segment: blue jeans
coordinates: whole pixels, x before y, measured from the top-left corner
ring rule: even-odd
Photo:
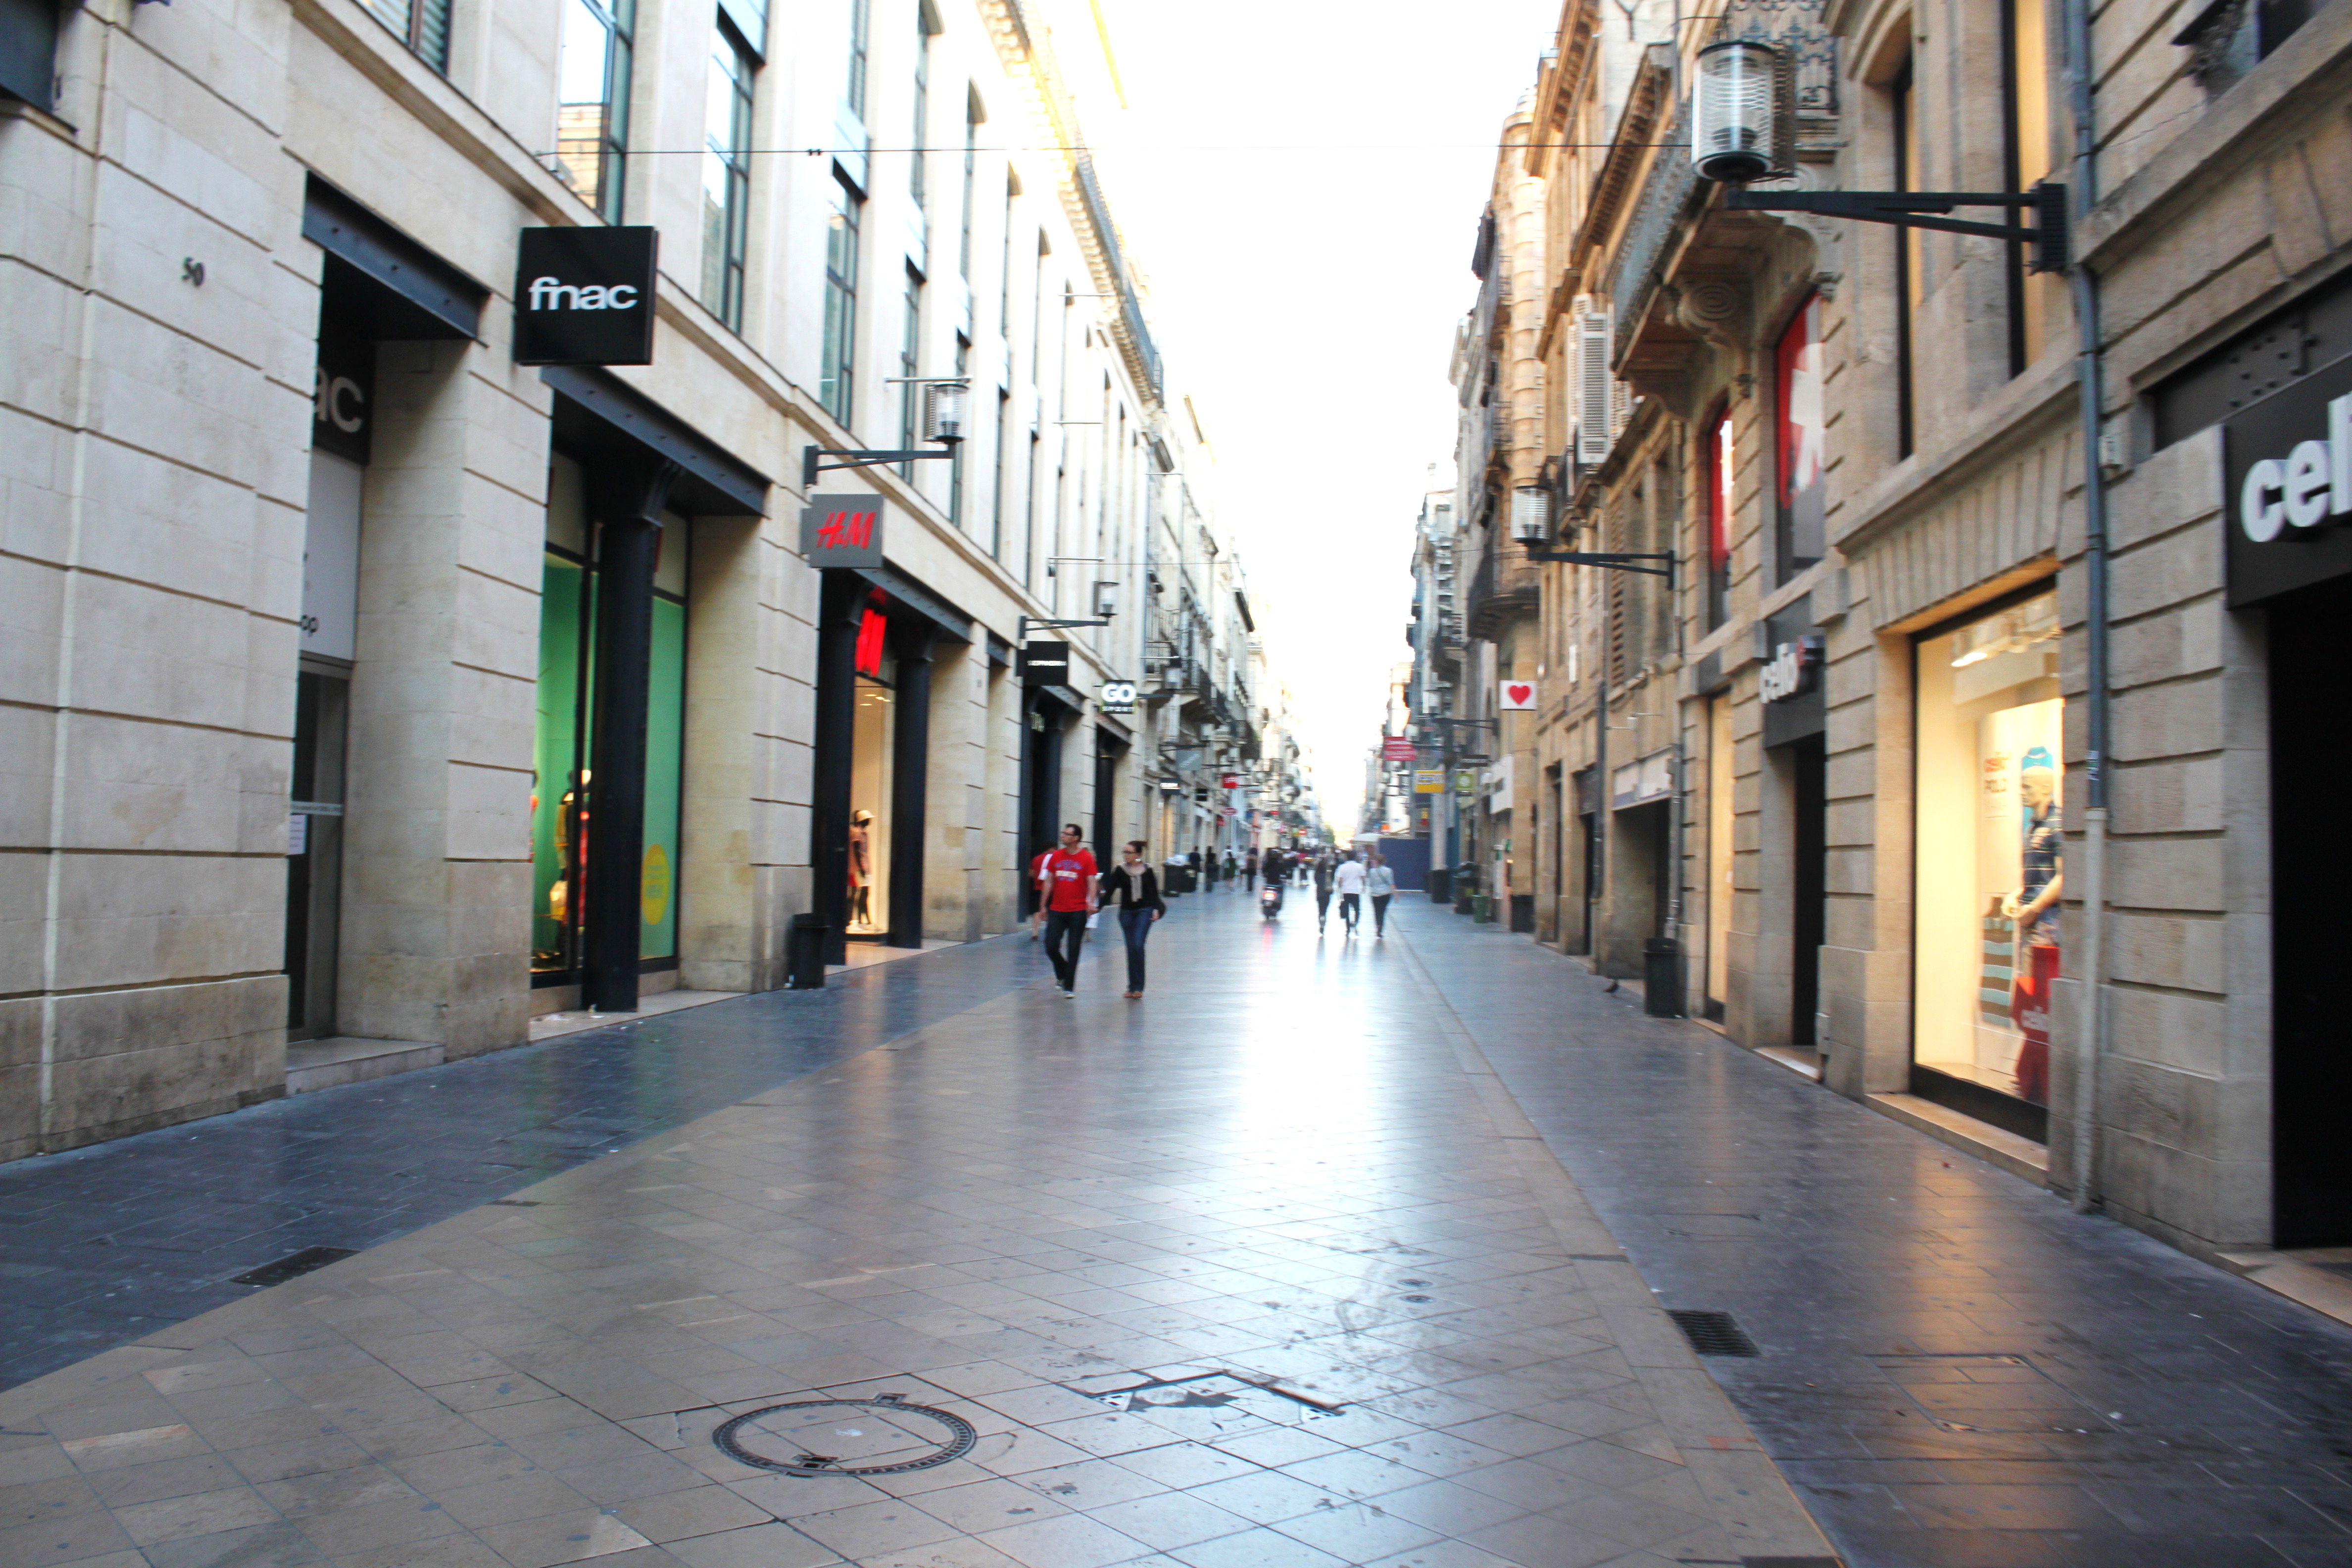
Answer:
[[[1146,942],[1154,921],[1154,910],[1139,906],[1118,908],[1118,914],[1125,942],[1128,977],[1127,991],[1139,994],[1145,987],[1146,961],[1145,956]]]

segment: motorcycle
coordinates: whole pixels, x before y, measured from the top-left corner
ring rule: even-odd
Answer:
[[[1278,916],[1283,901],[1282,889],[1278,883],[1269,882],[1261,887],[1259,897],[1261,913],[1264,920],[1271,922]]]

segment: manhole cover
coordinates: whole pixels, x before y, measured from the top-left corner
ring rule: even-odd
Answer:
[[[713,1440],[720,1451],[747,1465],[797,1477],[834,1475],[873,1476],[908,1472],[944,1464],[969,1452],[976,1442],[976,1429],[957,1415],[905,1402],[899,1394],[883,1394],[868,1398],[807,1400],[770,1406],[737,1416],[717,1428]]]

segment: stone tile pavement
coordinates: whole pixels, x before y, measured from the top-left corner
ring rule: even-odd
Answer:
[[[1885,1118],[1692,1024],[1647,1018],[1567,958],[1417,902],[1401,909],[1409,950],[1661,1300],[1670,1307],[1730,1310],[1763,1352],[1754,1359],[1711,1359],[1708,1365],[1850,1563],[1886,1568],[2343,1568],[2352,1565],[2352,1330],[2105,1218],[2076,1215],[2054,1195]]]
[[[1154,942],[1152,994],[1122,1003],[1110,946],[1097,948],[1076,1006],[1055,1001],[1034,951],[1010,944],[885,967],[799,1018],[780,1000],[755,997],[556,1044],[512,1081],[496,1059],[304,1098],[344,1108],[293,1149],[389,1142],[456,1122],[447,1171],[466,1172],[505,1118],[536,1128],[556,1108],[580,1132],[530,1144],[544,1180],[472,1178],[473,1205],[359,1210],[355,1226],[278,1227],[269,1245],[374,1243],[347,1260],[191,1315],[0,1394],[0,1563],[526,1568],[587,1560],[708,1568],[1239,1567],[1554,1568],[1824,1562],[1828,1549],[1775,1468],[1402,943],[1318,942],[1308,921],[1263,925],[1245,903],[1185,900]],[[100,1149],[72,1164],[68,1195],[23,1177],[9,1195],[32,1206],[153,1205],[170,1161]],[[257,1164],[239,1188],[257,1205],[319,1191],[315,1168],[278,1185]],[[938,1465],[856,1476],[945,1433],[961,1450]],[[276,1122],[247,1113],[218,1131],[229,1148],[270,1148]],[[571,1062],[606,1081],[580,1113],[563,1087]],[[339,1180],[409,1156],[380,1147]],[[759,1414],[813,1398],[879,1402]],[[173,1212],[200,1234],[209,1202]]]

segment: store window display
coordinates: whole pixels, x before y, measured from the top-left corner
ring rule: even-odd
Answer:
[[[887,617],[881,608],[870,606],[864,611],[856,649],[856,689],[854,717],[847,934],[853,938],[881,939],[889,931],[887,810],[893,787],[896,661],[887,649]]]
[[[2036,1106],[2047,1105],[2051,997],[2063,953],[2063,709],[2058,671],[2060,639],[2055,594],[2043,593],[1916,642],[1917,756],[1914,1060],[1917,1068]]]
[[[533,877],[532,969],[536,984],[561,984],[577,973],[587,868],[592,849],[593,656],[596,586],[581,468],[559,455],[552,461],[542,580],[531,813]],[[643,854],[640,882],[641,957],[655,971],[676,963],[677,863],[682,784],[688,523],[666,516],[654,592]]]

